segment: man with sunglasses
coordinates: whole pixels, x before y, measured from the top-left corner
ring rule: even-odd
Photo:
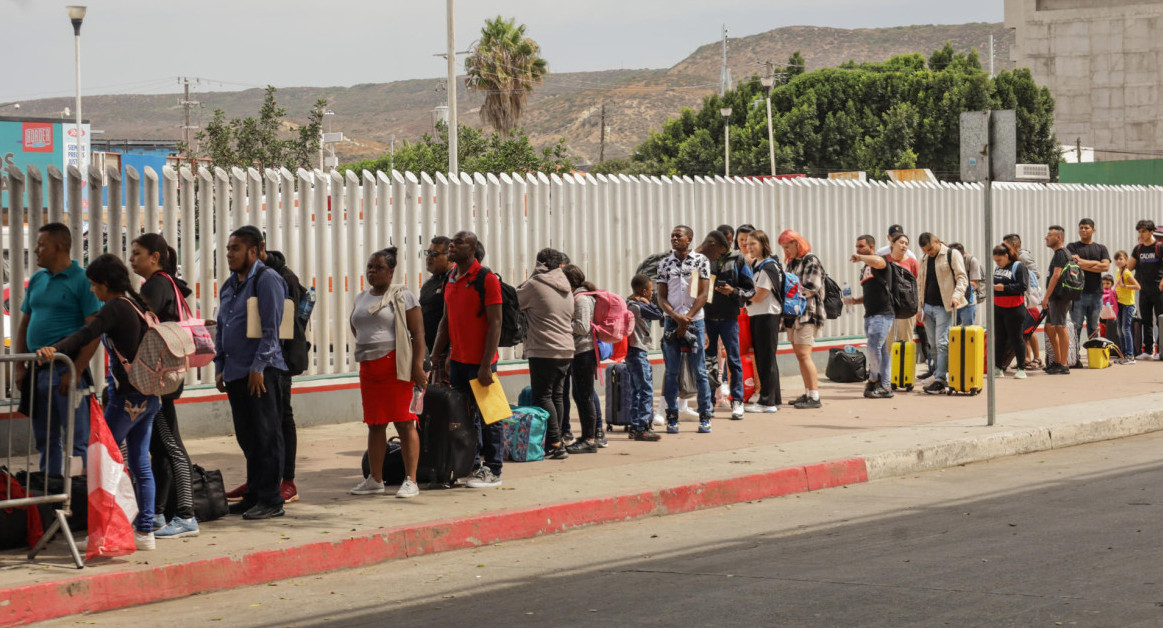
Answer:
[[[431,239],[430,247],[422,253],[426,263],[426,270],[432,275],[421,287],[419,298],[423,319],[427,349],[431,353],[439,325],[444,312],[444,297],[443,292],[447,276],[453,265],[448,259],[449,238],[445,236],[437,236]]]

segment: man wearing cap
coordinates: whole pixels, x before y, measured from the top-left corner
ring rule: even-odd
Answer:
[[[1141,286],[1138,312],[1142,322],[1142,334],[1143,346],[1142,353],[1135,357],[1136,361],[1152,359],[1155,347],[1154,328],[1157,316],[1163,312],[1163,242],[1163,228],[1157,228],[1152,220],[1140,220],[1136,226],[1139,241],[1133,249],[1126,266],[1133,271],[1136,280]]]
[[[231,514],[242,514],[244,519],[253,520],[282,516],[284,499],[279,488],[284,467],[284,447],[282,402],[287,368],[278,336],[287,292],[286,283],[277,272],[263,272],[270,268],[258,258],[264,237],[256,227],[247,225],[236,230],[228,238],[226,256],[231,274],[220,290],[215,363],[217,389],[227,394],[231,408],[236,438],[246,458],[246,492],[241,501],[230,506]],[[249,321],[249,300],[255,297],[257,321]],[[248,331],[248,327],[259,327],[258,338]]]

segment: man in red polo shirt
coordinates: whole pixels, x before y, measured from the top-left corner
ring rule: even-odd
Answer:
[[[449,275],[444,293],[445,309],[432,350],[432,356],[440,356],[447,347],[450,355],[442,370],[452,387],[466,391],[474,407],[480,442],[481,467],[466,484],[471,488],[484,488],[500,486],[504,447],[502,422],[484,425],[471,393],[470,381],[477,378],[484,386],[493,383],[502,318],[502,295],[499,277],[484,270],[475,256],[478,248],[478,238],[473,232],[461,231],[454,235],[448,247],[448,259],[456,265]],[[477,280],[481,272],[487,272],[482,281]]]

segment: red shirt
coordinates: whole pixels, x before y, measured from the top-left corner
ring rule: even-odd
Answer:
[[[887,258],[892,262],[910,271],[915,277],[919,276],[919,264],[916,259],[907,257],[903,261],[898,261],[891,257],[891,255]]]
[[[447,330],[449,337],[451,360],[465,364],[481,364],[488,327],[488,319],[481,306],[480,292],[472,284],[483,267],[475,259],[465,275],[457,275],[457,268],[450,273],[444,295],[447,312]],[[484,280],[485,296],[484,305],[497,305],[503,303],[500,282],[496,274],[490,273]],[[495,354],[487,363],[495,362],[499,357]]]

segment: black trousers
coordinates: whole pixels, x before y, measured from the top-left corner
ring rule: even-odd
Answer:
[[[564,414],[565,402],[565,389],[570,367],[573,363],[573,359],[529,358],[529,365],[533,404],[549,412],[549,419],[546,432],[546,444],[560,443],[562,436],[561,425],[561,418]]]
[[[264,384],[267,391],[260,395],[252,395],[248,390],[248,377],[226,382],[228,399],[231,407],[236,437],[246,459],[248,490],[243,502],[280,505],[284,502],[280,492],[280,486],[284,463],[283,415],[281,406],[283,398],[284,371],[268,367],[264,372]]]
[[[1157,286],[1149,286],[1145,282],[1139,294],[1139,308],[1138,315],[1142,322],[1142,328],[1143,351],[1149,355],[1153,354],[1155,345],[1154,330],[1156,323],[1156,317],[1163,313],[1163,300]]]
[[[1026,366],[1026,342],[1023,330],[1026,314],[1026,308],[1022,306],[1008,308],[995,306],[995,317],[997,328],[995,366],[999,369],[1004,369],[1009,362],[1007,349],[1013,351],[1016,358],[1017,368],[1024,370]]]
[[[572,362],[573,366],[572,383],[572,397],[578,411],[582,439],[591,440],[596,437],[597,427],[597,410],[594,397],[595,391],[594,384],[597,365],[597,357],[593,350],[575,354]]]
[[[291,376],[288,372],[284,372],[282,395],[282,427],[284,442],[284,465],[282,479],[288,481],[295,480],[295,465],[297,453],[297,433],[291,400]]]
[[[781,323],[781,316],[770,315],[750,316],[750,322],[755,359],[755,370],[760,382],[760,393],[759,404],[766,406],[777,406],[782,404],[782,400],[777,353]]]

